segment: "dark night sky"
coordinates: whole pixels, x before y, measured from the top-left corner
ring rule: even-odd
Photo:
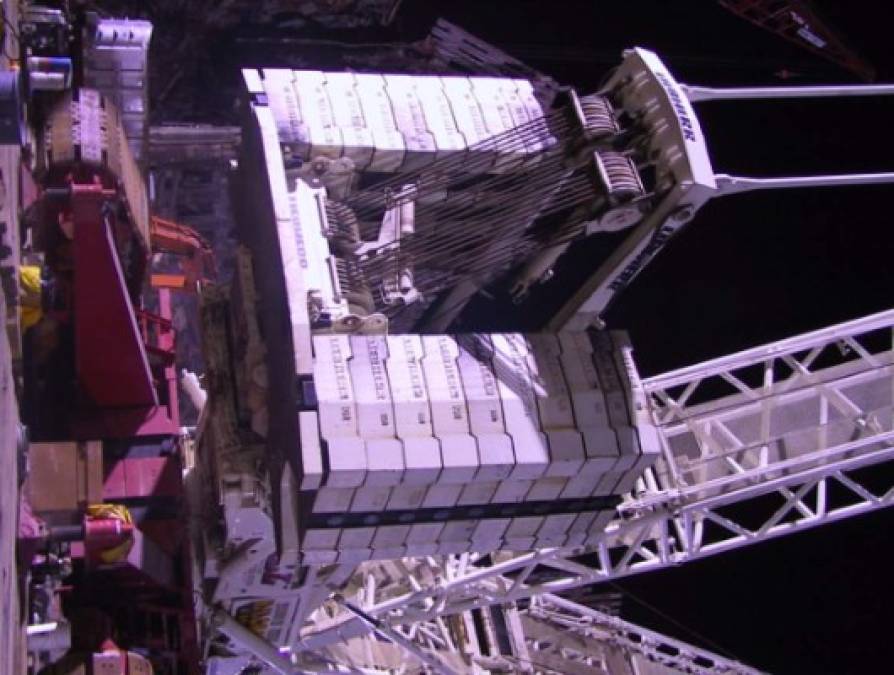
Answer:
[[[642,372],[649,375],[894,306],[890,270],[894,241],[890,212],[894,186],[824,190],[806,190],[743,195],[712,202],[636,281],[607,317],[611,326],[630,330]],[[691,630],[753,666],[779,673],[864,673],[888,671],[887,613],[894,596],[890,536],[894,512],[881,512],[664,572],[628,579],[619,584],[675,620],[678,626],[629,599],[624,604],[624,615],[647,626],[698,643]],[[605,3],[594,0],[489,2],[406,2],[401,17],[407,31],[443,16],[584,93],[595,85],[625,47],[637,45],[655,49],[681,81],[715,85],[783,83],[773,75],[784,68],[804,75],[791,83],[854,83],[849,73],[748,24],[706,0]],[[894,98],[804,102],[701,104],[698,110],[717,171],[753,175],[894,170]],[[880,81],[894,81],[894,62],[885,2],[817,3],[828,19],[877,68]],[[582,259],[566,262],[566,278],[584,269]]]

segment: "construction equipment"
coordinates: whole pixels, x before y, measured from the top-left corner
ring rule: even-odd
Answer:
[[[206,518],[222,522],[220,533],[195,539],[199,559],[213,563],[214,592],[204,599],[213,610],[203,629],[209,662],[231,670],[254,662],[284,673],[331,661],[359,669],[390,663],[395,654],[374,646],[378,635],[435,672],[520,668],[526,658],[524,630],[488,608],[703,556],[888,503],[889,492],[869,492],[850,471],[889,459],[889,341],[877,342],[874,333],[891,330],[887,313],[714,364],[642,381],[625,334],[593,330],[606,307],[709,199],[745,190],[894,182],[892,173],[753,179],[714,174],[693,102],[727,98],[892,94],[893,86],[715,90],[679,84],[653,52],[631,49],[600,92],[583,97],[568,91],[544,111],[524,83],[513,79],[333,74],[310,71],[245,71],[251,109],[243,134],[240,274],[229,293],[211,287],[202,298],[208,393],[196,442]],[[624,230],[627,237],[538,334],[447,333],[470,296],[501,278],[515,279],[517,295],[546,272],[575,240]],[[757,531],[736,523],[724,508],[776,492],[787,500]],[[706,378],[718,376],[733,386],[733,394],[688,409],[687,401]],[[822,497],[828,480],[839,480],[859,497],[858,505],[833,510]],[[840,362],[814,369],[814,360],[837,339],[849,345]],[[559,601],[535,617],[587,610]],[[495,626],[463,632],[447,620]],[[830,418],[830,403],[844,416]]]
[[[190,575],[184,542],[181,434],[169,290],[147,294],[152,236],[191,254],[187,229],[151,227],[146,182],[132,152],[127,115],[96,89],[81,88],[31,100],[43,124],[36,132],[34,175],[40,185],[24,239],[34,244],[27,256],[41,264],[31,269],[31,323],[24,335],[22,418],[29,428],[28,471],[22,490],[25,498],[19,544],[29,572],[27,612],[29,649],[33,672],[153,672],[198,672],[192,601],[177,586]],[[27,49],[54,49],[54,38],[70,34],[64,13],[48,9],[28,14]],[[195,258],[202,263],[204,250],[199,244]],[[148,41],[141,46],[144,62]]]
[[[213,251],[209,243],[193,229],[152,215],[150,227],[150,237],[153,251],[177,255],[182,274],[166,274],[152,273],[151,283],[153,287],[177,290],[194,291],[197,284],[210,282],[216,278],[216,265]]]
[[[145,182],[137,160],[143,118],[128,125],[109,96],[89,88],[66,92],[48,106],[39,154],[41,191],[34,241],[45,258],[47,301],[33,332],[23,414],[31,428],[30,535],[22,538],[33,570],[30,641],[40,663],[55,662],[70,643],[82,654],[73,666],[155,668],[156,672],[500,672],[639,673],[652,667],[685,672],[757,672],[737,661],[681,643],[556,594],[600,581],[667,567],[890,505],[894,491],[865,480],[865,470],[892,460],[891,311],[653,378],[641,379],[627,334],[603,329],[603,311],[710,198],[748,190],[894,182],[894,173],[754,179],[715,174],[693,103],[710,100],[894,93],[893,86],[715,90],[678,83],[654,52],[630,49],[600,91],[587,95],[511,77],[411,76],[249,69],[239,170],[239,246],[232,283],[216,285],[211,246],[191,229],[150,215]],[[479,331],[464,310],[474,294],[498,287],[525,312],[529,288],[547,280],[560,257],[587,237],[617,238],[619,245],[536,334]],[[204,377],[184,374],[184,386],[200,411],[195,431],[180,430],[169,288],[196,290],[200,300]],[[119,23],[124,38],[96,31],[91,49],[111,48],[128,84],[116,95],[137,107],[150,27]],[[179,254],[184,274],[165,279],[149,269],[152,250]],[[763,520],[738,520],[735,507],[747,502]]]

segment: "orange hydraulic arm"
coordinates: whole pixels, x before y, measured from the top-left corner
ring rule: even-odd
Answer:
[[[191,228],[153,215],[150,226],[150,236],[153,251],[169,253],[180,256],[180,266],[183,274],[152,274],[152,287],[184,291],[194,291],[197,284],[212,280],[216,275],[216,263],[211,246],[201,235]]]

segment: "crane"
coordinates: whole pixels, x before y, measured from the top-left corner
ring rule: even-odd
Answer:
[[[510,78],[395,78],[283,70],[244,71],[252,113],[240,165],[252,227],[245,232],[240,273],[231,291],[209,289],[202,312],[209,388],[197,439],[198,471],[217,485],[218,505],[205,513],[226,525],[223,541],[201,540],[199,558],[229,553],[217,563],[204,631],[216,668],[241,667],[258,659],[279,673],[334,662],[349,668],[385,667],[403,652],[434,673],[511,668],[574,673],[572,639],[552,644],[556,626],[607,630],[613,620],[554,595],[582,586],[676,565],[888,506],[894,493],[872,470],[891,460],[891,311],[642,380],[627,335],[603,329],[602,312],[658,252],[712,198],[744,191],[894,182],[892,173],[766,178],[714,174],[694,104],[714,100],[892,94],[892,86],[711,89],[678,83],[655,53],[634,48],[597,95],[566,93],[550,111],[539,110],[528,85]],[[536,283],[575,240],[623,231],[627,236],[550,320],[543,334],[461,334],[452,327],[470,297],[500,276]],[[476,119],[456,114],[452,128],[436,112],[459,91],[483,113],[478,127],[501,132],[470,144]],[[701,657],[730,672],[753,672],[741,664],[681,647],[680,669],[697,673]],[[395,123],[383,126],[372,111],[381,99],[392,97]],[[584,668],[606,668],[611,656],[582,652],[575,657]],[[629,647],[641,658],[659,659],[646,638]],[[248,402],[267,396],[261,424]],[[252,378],[243,364],[263,362],[267,374]],[[252,419],[253,441],[247,444],[239,419]],[[250,630],[237,617],[261,614]],[[356,179],[371,168],[379,181]]]
[[[153,215],[135,151],[142,148],[107,94],[85,88],[46,101],[42,147],[40,243],[53,273],[69,285],[59,333],[71,349],[47,348],[61,369],[40,372],[73,402],[58,419],[26,418],[40,442],[30,444],[33,529],[22,541],[33,561],[31,652],[53,662],[72,642],[60,599],[63,579],[73,580],[67,608],[96,610],[71,620],[92,629],[94,669],[110,662],[171,672],[305,672],[758,673],[754,668],[563,597],[566,591],[679,565],[886,507],[894,498],[886,466],[893,459],[894,309],[652,377],[641,378],[631,340],[604,320],[606,310],[709,200],[745,191],[892,183],[894,173],[754,178],[715,173],[696,105],[713,101],[770,98],[891,95],[894,85],[716,89],[680,83],[655,52],[633,47],[598,91],[590,94],[506,74],[518,65],[506,60],[496,76],[420,76],[246,68],[241,154],[234,164],[239,244],[231,283],[215,284],[211,246],[191,230]],[[595,236],[617,243],[536,333],[491,333],[476,327],[466,308],[473,297],[496,290],[526,311],[539,312],[529,293],[570,249]],[[205,374],[182,382],[200,412],[196,429],[179,428],[170,305],[165,287],[196,288]],[[103,44],[143,68],[151,26],[92,17]],[[162,289],[157,317],[142,306],[152,247],[185,255],[183,278],[153,278]],[[71,473],[78,485],[64,494],[44,489]],[[56,390],[29,380],[49,409]],[[54,27],[66,21],[62,11],[48,14]]]

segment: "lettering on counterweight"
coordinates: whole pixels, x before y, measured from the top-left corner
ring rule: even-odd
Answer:
[[[677,226],[670,224],[664,224],[657,230],[655,234],[649,242],[633,259],[622,271],[619,275],[612,280],[608,287],[611,291],[618,291],[627,286],[645,264],[663,247],[676,231]]]

